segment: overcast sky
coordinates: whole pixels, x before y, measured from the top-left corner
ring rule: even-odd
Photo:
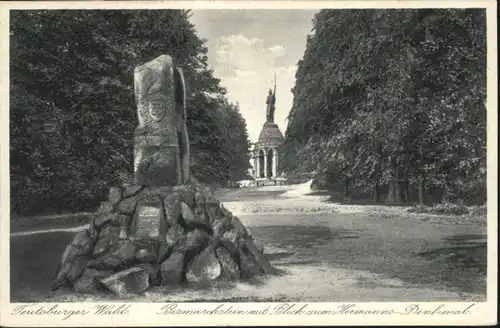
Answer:
[[[296,63],[303,57],[306,43],[306,38],[312,27],[312,19],[316,11],[308,10],[193,10],[191,20],[201,38],[207,39],[209,65],[214,68],[215,76],[221,79],[223,86],[227,88],[230,101],[239,103],[242,114],[246,120],[250,141],[255,142],[265,121],[266,106],[265,102],[268,90],[273,84],[274,72],[276,72],[277,82],[275,121],[284,134],[286,127],[285,120],[291,108],[293,100],[291,90],[295,82]]]

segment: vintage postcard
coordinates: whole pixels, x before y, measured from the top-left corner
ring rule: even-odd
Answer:
[[[387,325],[488,325],[497,323],[497,40],[496,1],[110,1],[4,2],[0,4],[1,212],[1,326],[136,326]]]

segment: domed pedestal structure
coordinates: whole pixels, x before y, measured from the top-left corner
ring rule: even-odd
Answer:
[[[274,183],[278,182],[281,183],[283,179],[279,178],[280,174],[279,161],[279,151],[284,142],[284,137],[277,124],[270,122],[265,122],[261,131],[258,140],[255,146],[253,154],[254,177],[259,185],[263,185],[270,181]]]

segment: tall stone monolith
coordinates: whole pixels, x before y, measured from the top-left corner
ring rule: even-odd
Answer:
[[[187,181],[189,173],[189,142],[186,128],[185,87],[182,69],[175,67],[172,58],[167,55],[162,55],[149,62],[137,67],[134,72],[134,87],[138,118],[138,125],[134,134],[134,170],[135,184],[141,185],[162,186],[181,184]]]

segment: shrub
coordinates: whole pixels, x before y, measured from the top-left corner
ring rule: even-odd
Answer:
[[[424,213],[429,214],[452,215],[461,215],[472,214],[471,208],[468,207],[462,204],[442,203],[444,204],[438,204],[431,206],[424,205],[420,204],[412,207],[407,210],[407,212],[420,214]]]

